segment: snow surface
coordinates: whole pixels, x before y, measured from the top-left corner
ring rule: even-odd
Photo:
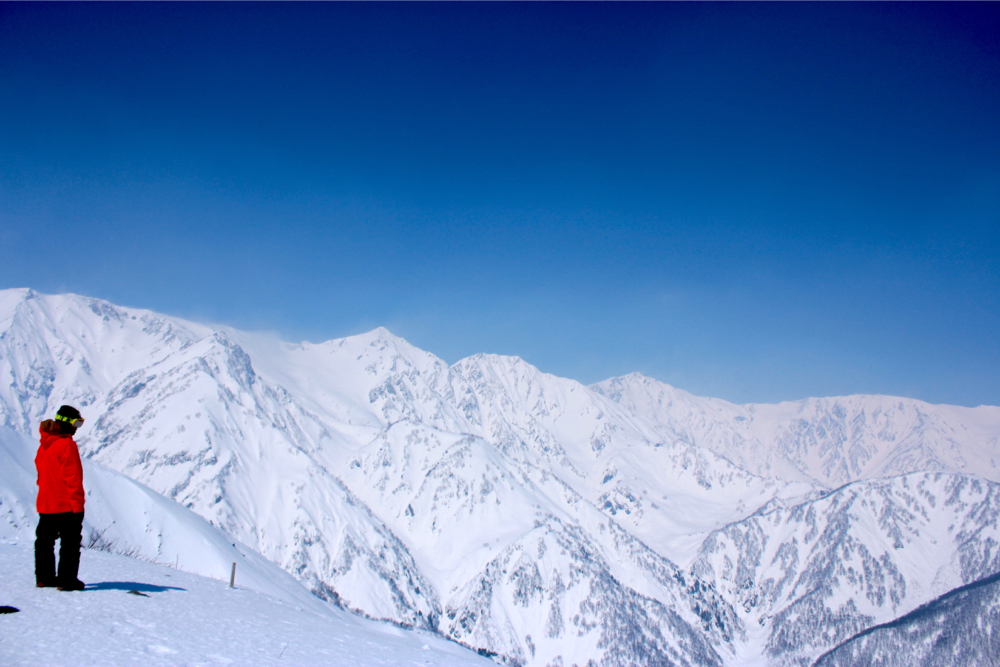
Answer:
[[[34,588],[32,543],[0,541],[0,603],[18,608],[20,612],[0,616],[0,663],[6,666],[143,665],[241,665],[440,666],[462,667],[494,663],[433,634],[408,631],[368,620],[329,606],[303,608],[257,591],[200,576],[134,558],[87,549],[82,555],[81,572],[88,586],[84,592],[69,592]]]

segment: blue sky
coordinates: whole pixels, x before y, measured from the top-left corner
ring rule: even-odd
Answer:
[[[0,9],[0,286],[74,292],[190,318],[276,332],[288,340],[325,340],[382,326],[451,362],[480,351],[521,356],[545,371],[589,383],[636,370],[692,392],[740,402],[769,402],[824,395],[879,392],[963,405],[1000,404],[1000,21],[997,3],[637,4],[298,4],[1,4]]]

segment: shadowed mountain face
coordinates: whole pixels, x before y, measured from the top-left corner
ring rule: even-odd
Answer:
[[[881,667],[933,667],[939,665],[1000,665],[1000,635],[993,630],[1000,630],[1000,574],[996,574],[950,592],[895,621],[867,629],[822,656],[815,663],[816,667],[844,667],[863,664]]]
[[[382,330],[320,344],[286,344],[271,337],[208,327],[72,295],[42,296],[24,289],[0,293],[0,423],[30,438],[39,421],[65,402],[79,406],[89,421],[77,438],[85,455],[172,498],[285,569],[320,595],[372,617],[432,629],[514,665],[733,664],[761,657],[775,664],[808,662],[855,633],[896,618],[949,589],[992,573],[997,524],[994,483],[964,473],[971,465],[990,477],[1000,428],[997,408],[962,409],[878,396],[817,399],[775,406],[739,406],[695,397],[638,375],[589,386],[545,374],[517,358],[480,355],[449,365]],[[831,488],[849,480],[862,480],[831,493]]]

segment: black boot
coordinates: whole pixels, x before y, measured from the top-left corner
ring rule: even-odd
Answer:
[[[85,589],[85,584],[77,579],[71,582],[66,583],[62,583],[58,586],[58,590],[63,591],[81,591]]]

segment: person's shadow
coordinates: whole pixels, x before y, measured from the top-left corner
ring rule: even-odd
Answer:
[[[127,592],[148,593],[159,593],[174,590],[185,591],[186,589],[180,587],[164,586],[134,582],[101,582],[94,584],[87,584],[85,590],[122,590]]]

